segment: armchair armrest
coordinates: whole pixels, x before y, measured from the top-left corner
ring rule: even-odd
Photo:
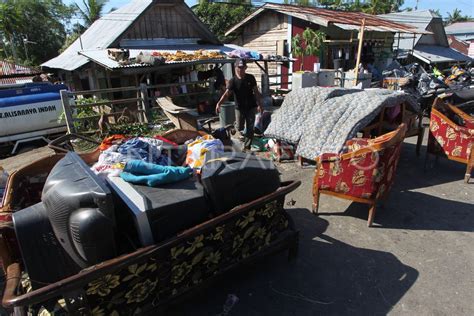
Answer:
[[[317,161],[318,163],[333,162],[341,159],[341,157],[339,154],[333,153],[324,153],[319,156],[318,155]]]
[[[474,141],[474,121],[473,123],[473,127],[471,128],[459,126],[457,130],[461,135],[461,138],[470,139]]]
[[[473,118],[469,116],[464,118],[462,119],[464,119],[465,127],[469,129],[474,129],[474,118]]]
[[[345,144],[345,145],[347,148],[348,149],[347,152],[352,152],[356,151],[361,148],[369,145],[370,141],[368,138],[352,138],[354,139],[347,140]]]

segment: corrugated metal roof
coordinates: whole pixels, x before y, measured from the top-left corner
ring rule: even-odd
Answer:
[[[242,49],[241,47],[230,44],[220,46],[218,45],[192,45],[160,47],[160,49],[129,49],[129,58],[135,58],[140,52],[147,53],[159,52],[164,53],[174,53],[178,50],[191,54],[198,50],[215,51],[221,51],[225,53],[229,53],[235,49]],[[111,70],[125,68],[148,67],[153,67],[150,65],[137,63],[124,65],[120,64],[116,61],[109,58],[108,55],[107,48],[102,50],[93,50],[80,52],[83,57],[91,60]],[[200,63],[229,62],[233,60],[221,59],[214,59],[210,60],[199,60]],[[172,62],[168,62],[163,65],[182,64],[193,63],[196,61],[176,61]]]
[[[133,1],[122,7],[104,16],[100,19],[96,21],[70,46],[60,55],[41,65],[45,67],[63,69],[71,71],[76,69],[87,63],[88,59],[78,54],[80,50],[100,49],[105,48],[112,44],[134,21],[152,2],[152,0],[140,0]]]
[[[378,17],[395,22],[400,23],[406,24],[416,28],[419,32],[426,31],[428,26],[431,22],[433,18],[437,17],[431,11],[427,10],[417,10],[419,11],[398,12],[386,14],[378,15]]]
[[[381,26],[366,26],[364,27],[365,31],[382,32],[393,32],[393,29],[389,27]],[[334,25],[342,29],[347,30],[355,31],[359,31],[361,27],[360,25],[351,25],[338,23],[334,23]]]
[[[350,26],[360,26],[365,18],[365,24],[368,29],[375,31],[382,31],[412,33],[417,31],[411,26],[386,20],[377,16],[358,12],[341,11],[318,8],[284,4],[266,3],[258,10],[238,24],[237,24],[227,31],[226,34],[232,33],[250,20],[254,18],[265,10],[272,10],[320,25],[327,27],[330,23],[339,26],[343,25],[347,27]]]
[[[455,35],[460,34],[474,34],[474,22],[459,22],[446,26],[445,29],[447,34],[451,34]]]
[[[72,44],[60,55],[42,64],[43,67],[62,69],[70,71],[74,70],[84,65],[88,62],[87,58],[78,54],[79,51],[86,50],[101,49],[109,47],[135,20],[141,14],[145,11],[152,2],[152,0],[135,0],[108,14],[96,21]]]
[[[469,43],[464,41],[459,40],[456,36],[452,35],[448,35],[448,40],[450,47],[466,55],[468,55],[469,51]]]
[[[429,27],[433,29],[433,34],[427,35],[433,37],[439,44],[446,47],[449,46],[445,36],[444,37],[443,23],[441,18],[437,16],[429,10],[422,10],[418,11],[399,12],[381,15],[378,17],[388,20],[409,25],[417,29],[417,33],[413,41],[413,36],[405,36],[401,33],[401,38],[398,44],[399,49],[411,50],[420,40],[427,32]]]
[[[418,45],[414,51],[413,50],[413,55],[418,58],[429,64],[433,64],[447,62],[454,62],[458,61],[460,62],[469,61],[473,60],[468,56],[463,54],[451,48],[447,47],[443,47],[435,45]]]
[[[159,2],[156,0],[134,0],[120,8],[104,16],[95,22],[70,46],[60,55],[42,64],[43,67],[68,70],[72,71],[84,65],[89,61],[84,55],[78,53],[94,50],[100,50],[108,48],[115,44],[117,40],[136,20],[143,13],[154,3]],[[181,15],[189,14],[193,17],[191,20],[196,22],[196,28],[199,28],[206,37],[204,38],[212,42],[220,43],[216,37],[207,28],[194,14],[184,2],[178,2],[172,5],[180,6],[179,11]],[[161,39],[157,40],[143,40],[147,41],[146,45],[159,45],[158,42],[165,42],[170,39]],[[123,40],[122,47],[127,47],[123,43],[128,42]],[[181,41],[184,39],[176,39]]]

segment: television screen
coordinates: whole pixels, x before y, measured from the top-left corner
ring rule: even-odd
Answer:
[[[111,193],[103,180],[96,176],[77,154],[70,152],[54,166],[47,179],[42,194],[42,202],[13,214],[13,221],[23,260],[32,282],[42,286],[73,274],[81,269],[112,258],[116,256],[115,221],[114,206]]]
[[[89,167],[76,153],[70,152],[53,167],[46,181],[42,195],[42,200],[48,213],[49,220],[56,236],[64,249],[79,266],[86,267],[110,258],[115,255],[114,234],[115,219],[113,202],[111,193],[105,182],[94,174]]]

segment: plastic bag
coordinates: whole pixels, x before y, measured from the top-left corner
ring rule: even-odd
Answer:
[[[263,134],[267,128],[271,121],[271,112],[265,111],[262,113],[258,113],[256,114],[255,123],[254,127],[255,133],[259,134]]]

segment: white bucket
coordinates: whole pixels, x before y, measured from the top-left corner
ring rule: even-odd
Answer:
[[[318,73],[319,71],[320,73],[320,63],[314,63],[314,69],[313,67],[314,72]]]

